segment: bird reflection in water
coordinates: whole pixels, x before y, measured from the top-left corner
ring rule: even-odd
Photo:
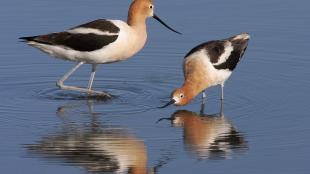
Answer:
[[[179,110],[173,113],[170,118],[164,118],[158,121],[165,120],[170,120],[173,127],[179,128],[183,128],[183,139],[186,151],[188,152],[196,158],[201,159],[224,159],[231,158],[232,153],[244,152],[248,148],[245,139],[241,133],[237,131],[234,127],[231,122],[224,117],[223,108],[221,102],[221,110],[219,114],[213,114],[211,115],[203,113],[204,108],[204,104],[202,104],[202,108],[199,114],[190,111],[184,110]]]
[[[63,129],[62,130],[44,137],[35,144],[26,145],[26,147],[31,154],[42,156],[62,163],[81,166],[89,172],[98,172],[139,174],[144,174],[149,173],[147,166],[147,153],[145,145],[143,141],[131,134],[124,128],[113,126],[107,126],[103,125],[98,121],[97,114],[92,111],[93,107],[93,103],[89,102],[89,106],[91,118],[91,123],[87,126],[78,124],[64,119]],[[68,108],[77,107],[74,105],[71,106],[68,105],[58,108],[57,114],[64,114]],[[63,117],[66,115],[59,115]]]

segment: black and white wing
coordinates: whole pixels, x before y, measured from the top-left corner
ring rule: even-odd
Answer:
[[[203,50],[205,51],[206,57],[208,57],[210,62],[212,63],[213,67],[219,70],[223,69],[227,69],[231,71],[234,70],[237,65],[237,64],[243,55],[247,47],[250,36],[246,33],[242,33],[242,34],[231,37],[227,39],[210,41],[199,45],[191,50],[185,57],[185,58],[196,52]]]
[[[23,37],[19,38],[29,42],[34,42],[42,44],[58,46],[68,49],[71,49],[77,51],[85,52],[94,51],[102,48],[117,40],[120,30],[114,23],[109,20],[100,19],[84,24],[83,24],[63,32],[53,33],[43,35],[27,37]]]

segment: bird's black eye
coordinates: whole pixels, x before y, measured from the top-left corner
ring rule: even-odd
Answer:
[[[153,5],[150,5],[149,8],[152,9],[153,7]]]
[[[183,98],[184,96],[184,94],[180,94],[180,98]]]

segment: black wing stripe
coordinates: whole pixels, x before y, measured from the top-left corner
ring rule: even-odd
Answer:
[[[229,69],[230,71],[234,70],[237,65],[237,64],[239,61],[240,56],[240,52],[236,51],[232,51],[230,55],[226,61],[218,65],[213,65],[215,68],[220,70],[221,69]]]
[[[94,51],[103,48],[103,47],[108,45],[113,42],[118,38],[118,35],[98,35],[93,33],[83,34],[74,34],[66,32],[62,32],[60,33],[54,33],[37,37],[33,39],[35,41],[39,43],[47,44],[51,45],[64,46],[72,49],[78,51]]]
[[[216,64],[219,60],[220,56],[225,52],[225,42],[223,41],[214,41],[210,42],[207,46],[206,44],[205,48],[212,64]]]
[[[215,68],[218,69],[229,69],[231,71],[235,69],[238,63],[245,52],[245,51],[247,47],[247,42],[248,41],[244,40],[242,42],[240,41],[237,43],[232,42],[233,50],[230,55],[226,61],[218,65],[214,65]]]
[[[115,33],[119,33],[120,30],[119,27],[118,27],[110,21],[108,20],[102,19],[100,19],[84,24],[78,26],[71,29],[82,28],[88,28],[97,29],[103,32]]]

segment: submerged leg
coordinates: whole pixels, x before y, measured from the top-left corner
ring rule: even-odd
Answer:
[[[69,90],[83,92],[90,94],[102,95],[103,96],[112,97],[109,94],[104,92],[91,90],[93,79],[94,79],[96,66],[94,65],[93,64],[92,71],[92,72],[90,80],[88,86],[88,88],[83,88],[74,86],[70,86],[64,85],[64,83],[79,67],[84,64],[84,62],[80,62],[75,66],[68,72],[59,80],[57,81],[56,86],[64,90]]]
[[[224,112],[223,101],[222,99],[220,102],[220,111],[219,115],[222,117],[224,117],[224,113],[223,110]]]
[[[202,102],[201,105],[200,110],[200,114],[201,116],[204,115],[205,105],[206,104]]]

